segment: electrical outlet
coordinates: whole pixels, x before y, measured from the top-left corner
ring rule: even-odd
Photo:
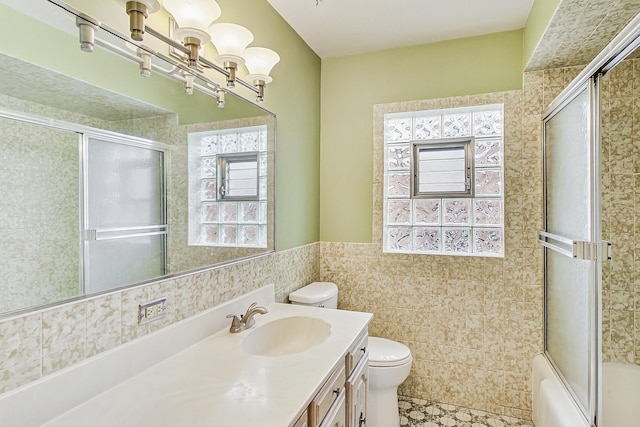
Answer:
[[[139,304],[138,316],[138,320],[139,326],[156,320],[166,316],[167,309],[166,304],[166,297],[162,297],[143,303]]]

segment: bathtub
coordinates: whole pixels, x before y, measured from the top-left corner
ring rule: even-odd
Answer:
[[[536,427],[589,427],[587,420],[583,417],[576,404],[567,392],[557,375],[543,355],[539,355],[534,358],[532,376],[532,418]],[[599,418],[598,427],[638,427],[640,423],[640,366],[614,363],[604,363],[602,367],[602,414]]]
[[[532,373],[532,419],[536,427],[589,427],[589,424],[578,408],[574,401],[565,389],[559,378],[549,363],[544,355],[539,355],[534,358]]]
[[[636,427],[640,425],[640,366],[634,365],[614,363],[604,363],[602,371],[602,391],[603,399],[602,422],[598,423],[599,427]]]

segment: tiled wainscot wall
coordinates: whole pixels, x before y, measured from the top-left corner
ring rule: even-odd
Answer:
[[[142,286],[76,302],[18,317],[6,319],[0,322],[0,392],[4,392],[72,365],[87,358],[174,323],[270,283],[276,284],[276,301],[285,302],[288,294],[319,277],[319,244],[311,244],[290,250],[274,253],[231,265]],[[160,320],[141,326],[137,322],[138,303],[163,296],[167,298],[168,315]]]
[[[640,231],[640,144],[639,110],[640,90],[640,59],[630,59],[621,63],[602,79],[602,133],[602,183],[603,239],[612,241],[612,260],[603,264],[603,362],[627,363],[640,365],[640,270],[638,246]]]

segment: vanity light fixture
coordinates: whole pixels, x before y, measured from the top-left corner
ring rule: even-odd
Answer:
[[[189,68],[197,68],[199,56],[199,50],[202,44],[207,44],[210,40],[210,36],[207,32],[208,27],[221,15],[221,9],[215,0],[164,0],[164,7],[172,16],[175,20],[179,28],[175,29],[175,37],[184,44],[183,45],[189,49],[189,53],[187,61]]]
[[[253,41],[254,37],[251,31],[242,26],[231,23],[218,23],[209,27],[208,31],[212,42],[218,51],[218,55],[215,59],[216,62],[223,65],[225,69],[229,74],[227,77],[227,87],[234,88],[237,68],[245,63],[245,59],[243,58],[243,54],[247,46]]]
[[[114,0],[124,6],[130,19],[131,40],[141,41],[145,33],[169,47],[169,58],[144,47],[131,48],[136,52],[137,59],[132,55],[120,52],[118,46],[110,46],[101,39],[97,41],[109,49],[139,63],[141,76],[149,77],[152,69],[184,82],[186,93],[193,94],[194,87],[217,98],[217,107],[224,108],[226,91],[220,91],[220,84],[210,78],[209,73],[216,72],[225,76],[227,88],[236,88],[236,83],[257,94],[257,102],[262,102],[264,98],[264,87],[273,80],[269,75],[274,65],[280,61],[279,54],[267,48],[247,47],[255,38],[249,29],[233,23],[212,23],[221,16],[221,10],[216,0],[162,0],[163,6],[171,16],[168,36],[146,25],[145,20],[150,14],[159,10],[161,5],[159,0]],[[78,18],[77,22],[80,32],[81,48],[90,53],[93,49],[95,29],[101,27],[100,23],[87,16],[87,20]],[[213,62],[204,56],[204,45],[213,42],[218,54]],[[152,61],[153,54],[172,65],[172,70],[159,69]],[[249,73],[246,79],[236,77],[238,67],[246,65]]]
[[[160,2],[157,0],[138,0],[134,1],[122,0],[115,0],[120,4],[124,6],[127,14],[129,15],[130,21],[130,30],[132,39],[138,41],[142,41],[145,31],[145,21],[149,14],[154,13],[160,10]]]
[[[92,53],[94,49],[95,39],[95,31],[99,24],[92,21],[87,17],[76,16],[76,25],[79,30],[79,38],[81,50],[88,53]]]
[[[251,81],[258,90],[257,98],[256,99],[258,103],[263,102],[264,98],[264,86],[274,80],[269,75],[272,69],[280,60],[280,56],[274,51],[270,49],[262,47],[249,47],[244,51],[245,64],[250,74],[247,75],[247,79]]]

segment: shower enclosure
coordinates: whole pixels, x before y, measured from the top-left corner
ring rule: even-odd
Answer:
[[[82,228],[83,234],[83,284],[85,293],[94,293],[112,289],[120,285],[143,281],[165,274],[167,223],[166,219],[165,194],[164,151],[159,144],[118,136],[82,134],[83,184]]]
[[[636,250],[640,261],[640,245],[635,239],[636,228],[640,232],[640,208],[635,208],[640,180],[640,123],[635,116],[640,116],[640,62],[632,54],[640,43],[640,20],[637,16],[612,42],[549,106],[543,120],[544,162],[544,230],[539,232],[538,240],[544,247],[545,275],[545,356],[560,378],[587,425],[606,427],[633,426],[637,421],[633,414],[619,415],[623,412],[636,408],[637,402],[625,408],[614,408],[624,394],[640,393],[640,384],[632,384],[635,371],[640,372],[640,303],[640,268],[636,271]],[[611,363],[621,364],[627,374],[617,376],[627,382],[618,391],[613,388]]]

